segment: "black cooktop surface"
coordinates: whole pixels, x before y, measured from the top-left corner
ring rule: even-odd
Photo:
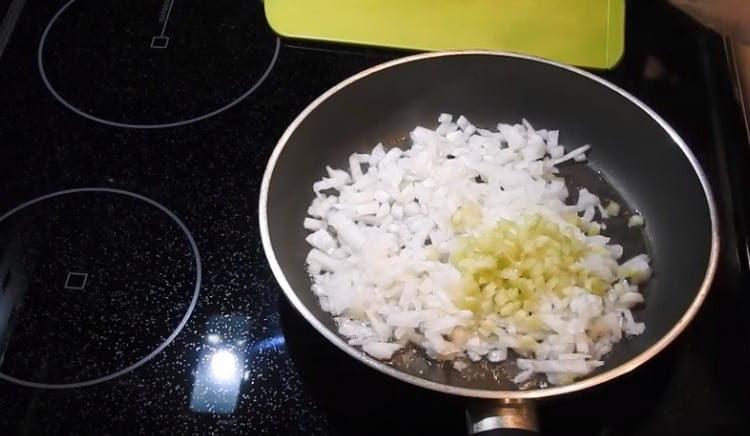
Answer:
[[[173,0],[16,0],[0,2],[0,15],[7,14],[0,31],[0,357],[0,434],[460,434],[464,431],[462,399],[429,392],[388,379],[339,352],[303,321],[284,299],[272,278],[260,245],[256,211],[261,174],[275,142],[297,113],[318,95],[347,76],[405,52],[279,40],[266,24],[261,2],[229,0],[181,2]],[[629,2],[626,55],[616,70],[599,73],[635,94],[667,119],[684,137],[708,172],[722,209],[723,259],[717,282],[695,322],[675,344],[635,373],[596,389],[541,404],[542,427],[549,434],[745,434],[750,403],[750,330],[747,319],[746,266],[741,249],[744,212],[734,203],[737,162],[746,162],[747,143],[739,124],[720,39],[703,30],[661,2]]]

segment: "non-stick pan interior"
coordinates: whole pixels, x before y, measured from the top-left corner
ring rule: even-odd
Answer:
[[[275,259],[291,289],[306,309],[332,332],[336,330],[330,315],[322,311],[311,289],[304,262],[308,248],[302,223],[313,195],[311,185],[323,176],[326,165],[345,167],[349,154],[370,150],[377,142],[392,143],[403,139],[416,124],[435,128],[439,112],[464,114],[477,125],[493,127],[498,121],[518,123],[523,117],[539,128],[560,129],[560,142],[568,148],[592,144],[589,167],[574,164],[565,170],[574,184],[592,186],[607,198],[616,198],[643,213],[646,220],[645,236],[621,223],[610,227],[615,240],[625,244],[631,255],[646,248],[653,259],[654,276],[646,288],[646,305],[634,314],[647,325],[645,334],[622,341],[608,357],[603,372],[624,364],[664,337],[683,317],[700,290],[710,262],[712,243],[712,225],[707,196],[695,169],[674,138],[644,109],[609,87],[569,69],[524,58],[485,54],[455,54],[427,57],[374,71],[339,89],[302,118],[287,139],[273,169],[267,194],[267,224]],[[461,374],[449,364],[435,364],[418,353],[406,353],[389,364],[406,373],[437,383],[484,390],[514,390],[505,365],[480,364]],[[599,170],[608,183],[603,183],[595,170]]]

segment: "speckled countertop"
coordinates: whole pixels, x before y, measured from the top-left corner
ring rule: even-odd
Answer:
[[[427,392],[389,380],[336,351],[295,313],[282,297],[266,265],[258,234],[256,208],[261,174],[274,143],[294,116],[325,89],[359,70],[400,55],[396,52],[278,40],[267,28],[259,2],[203,0],[187,4],[156,1],[27,1],[0,64],[0,281],[0,434],[461,434],[464,430],[462,400]],[[551,434],[732,434],[741,434],[747,425],[748,384],[742,375],[750,362],[750,331],[741,319],[742,283],[731,262],[725,261],[716,288],[695,323],[677,343],[637,373],[589,393],[541,404],[544,429]],[[726,142],[735,139],[734,124],[711,124],[716,95],[728,94],[724,86],[710,86],[724,72],[720,56],[698,54],[716,47],[717,41],[660,5],[629,5],[628,50],[620,67],[603,75],[630,90],[664,115],[691,144],[716,184],[723,184],[715,150],[717,128]],[[733,341],[732,353],[715,340],[718,336]]]

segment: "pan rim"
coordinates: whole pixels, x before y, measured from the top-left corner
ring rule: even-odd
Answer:
[[[347,78],[330,88],[307,106],[287,128],[278,141],[269,159],[262,180],[259,201],[259,221],[262,245],[273,274],[283,292],[298,312],[320,333],[340,349],[361,362],[380,372],[413,385],[439,392],[466,397],[494,399],[538,399],[577,392],[611,380],[631,372],[659,353],[675,340],[686,328],[698,312],[709,291],[717,269],[719,253],[719,240],[718,217],[714,196],[706,175],[696,157],[682,138],[664,119],[642,101],[623,89],[585,70],[538,57],[509,52],[480,50],[460,50],[423,53],[403,57],[373,66]],[[271,242],[267,217],[268,191],[276,164],[287,143],[298,127],[315,109],[339,91],[360,80],[381,71],[404,64],[427,59],[465,55],[495,56],[513,58],[542,63],[577,74],[617,93],[642,110],[664,130],[685,155],[699,180],[707,201],[711,226],[711,246],[708,265],[698,293],[682,316],[668,332],[648,348],[626,362],[594,376],[582,379],[568,385],[522,391],[477,389],[448,385],[413,376],[375,359],[349,344],[334,332],[323,325],[302,302],[292,288],[278,262]]]

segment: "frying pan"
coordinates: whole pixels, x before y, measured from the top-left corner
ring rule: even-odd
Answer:
[[[377,65],[341,82],[310,104],[290,125],[277,144],[266,169],[261,188],[259,215],[262,241],[270,266],[286,297],[314,328],[346,353],[377,370],[408,383],[450,394],[486,400],[466,402],[469,434],[521,434],[537,431],[533,401],[587,389],[634,370],[667,346],[685,329],[705,298],[716,269],[718,253],[718,228],[714,202],[708,182],[694,155],[680,137],[662,118],[627,92],[588,72],[552,62],[515,54],[473,51],[420,54]],[[326,165],[345,167],[350,153],[367,151],[379,142],[398,144],[417,124],[434,128],[438,113],[464,114],[479,127],[493,127],[497,121],[514,123],[526,118],[535,126],[560,130],[561,143],[571,145],[592,144],[588,164],[566,164],[562,170],[572,188],[585,186],[603,198],[613,198],[626,207],[626,215],[641,212],[647,221],[643,232],[627,228],[624,217],[609,222],[606,234],[625,247],[625,257],[646,251],[651,255],[654,274],[643,291],[646,303],[634,316],[647,324],[645,334],[621,341],[605,359],[605,366],[569,385],[546,387],[538,380],[521,390],[511,382],[510,363],[476,363],[459,373],[448,363],[433,362],[421,353],[400,353],[389,362],[376,361],[338,335],[331,315],[320,308],[304,266],[308,248],[302,223],[313,196],[312,184],[323,176]]]

